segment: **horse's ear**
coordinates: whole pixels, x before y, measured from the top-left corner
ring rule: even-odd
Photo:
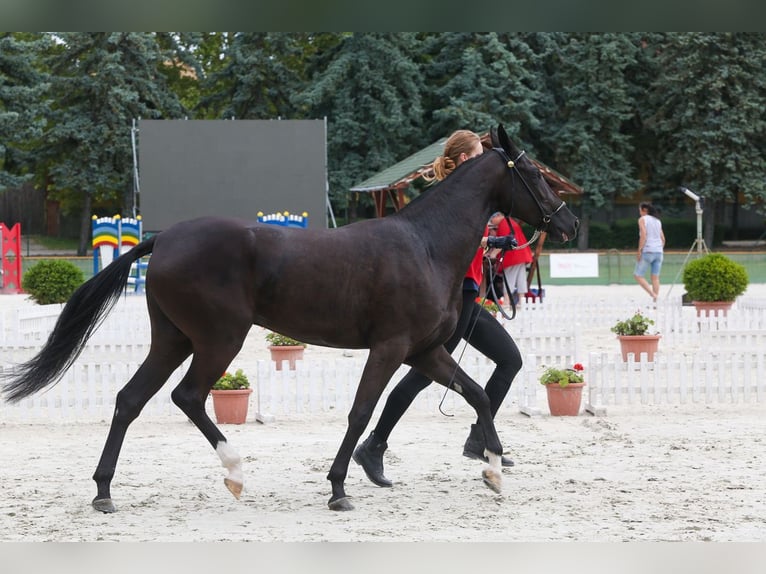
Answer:
[[[498,124],[496,137],[500,146],[513,157],[518,157],[518,149],[511,141],[504,128],[502,124]]]
[[[489,133],[490,137],[491,147],[495,148],[500,147],[500,143],[498,137],[498,132],[497,128],[493,127],[491,127]]]

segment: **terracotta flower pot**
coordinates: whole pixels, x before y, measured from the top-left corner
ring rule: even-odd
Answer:
[[[659,342],[661,335],[618,335],[617,337],[620,343],[623,360],[627,362],[629,353],[634,353],[634,360],[637,362],[641,360],[641,353],[646,353],[648,362],[654,361],[654,355],[657,351]]]
[[[210,392],[213,398],[213,406],[216,419],[219,424],[242,424],[246,422],[249,403],[249,396],[254,391],[250,388],[245,389],[225,390],[211,390]]]
[[[296,360],[302,360],[305,349],[305,347],[301,345],[291,346],[293,345],[281,345],[283,346],[270,345],[269,348],[272,360],[276,363],[276,370],[282,370],[282,365],[283,361],[288,361],[290,370],[295,370],[296,366]]]
[[[691,301],[695,308],[697,316],[720,316],[727,316],[728,312],[731,308],[733,304],[733,301]]]
[[[571,383],[565,387],[555,384],[549,384],[545,385],[547,394],[549,408],[552,416],[576,416],[579,414],[582,397],[582,390],[586,383]]]

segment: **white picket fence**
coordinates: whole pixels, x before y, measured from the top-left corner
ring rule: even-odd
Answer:
[[[719,351],[668,356],[657,353],[653,362],[631,360],[625,363],[620,357],[594,353],[590,355],[585,410],[593,414],[605,414],[608,405],[634,404],[684,404],[689,402],[698,403],[762,403],[766,397],[766,381],[763,376],[766,368],[766,348],[725,352]]]
[[[117,393],[138,368],[148,349],[148,344],[89,344],[82,355],[66,373],[60,382],[46,391],[12,405],[0,401],[0,420],[103,419],[111,417]],[[329,412],[347,412],[351,407],[364,366],[364,360],[359,358],[340,358],[331,360],[300,360],[295,370],[277,371],[271,361],[258,360],[255,374],[249,373],[254,392],[251,396],[251,411],[258,420],[266,421],[278,415]],[[537,348],[546,364],[571,363],[579,353],[579,338],[574,334],[541,335],[527,334],[516,338],[520,348]],[[442,410],[457,412],[470,408],[458,394],[446,391],[442,385],[432,384],[418,396],[411,408],[436,412],[441,403]],[[179,383],[189,364],[188,359],[149,402],[141,416],[166,415],[180,413],[169,397],[173,388]],[[462,368],[476,381],[486,381],[496,366],[469,346],[460,360]],[[0,372],[34,355],[40,347],[26,346],[6,346],[2,348],[3,357],[14,357],[0,366]],[[409,369],[403,365],[395,374],[378,404],[379,410],[396,383]],[[518,379],[528,378],[534,375],[525,371],[538,365],[538,355],[529,355],[535,358],[524,365]],[[514,385],[503,408],[511,408],[518,402]],[[462,346],[455,351],[456,359],[462,350]]]
[[[763,401],[764,389],[756,374],[763,373],[766,349],[766,303],[762,300],[741,298],[726,317],[697,318],[693,308],[680,306],[680,297],[658,303],[656,308],[640,309],[654,318],[663,337],[655,362],[624,363],[616,349],[614,354],[592,353],[582,347],[582,332],[605,331],[626,315],[626,301],[608,299],[600,301],[549,301],[525,306],[514,321],[501,321],[515,339],[526,360],[502,408],[531,415],[546,413],[545,390],[538,382],[543,366],[567,367],[579,362],[586,364],[586,411],[604,413],[609,405],[634,401],[652,403],[695,401],[740,402]],[[140,365],[149,350],[150,332],[144,302],[135,297],[124,298],[94,335],[82,355],[58,385],[16,405],[0,402],[0,421],[99,418],[111,418],[116,394]],[[276,371],[270,361],[257,361],[257,373],[249,373],[255,391],[251,397],[251,411],[260,417],[335,411],[346,412],[350,409],[363,367],[363,360],[344,358],[331,361],[301,360],[296,370]],[[55,322],[62,306],[28,307],[0,315],[0,369],[5,370],[38,352]],[[416,399],[413,409],[454,412],[470,408],[460,396],[433,384]],[[188,363],[179,368],[147,406],[143,415],[183,416],[171,402],[169,394],[184,374]],[[468,346],[460,365],[480,384],[488,379],[494,366]],[[377,408],[381,408],[386,396],[406,370],[403,366],[394,376]],[[463,348],[461,344],[453,355],[459,357]]]
[[[43,344],[52,330],[64,305],[54,304],[25,307],[0,313],[0,346],[25,344],[30,345]],[[144,297],[130,296],[120,300],[94,333],[91,340],[101,343],[150,342],[150,326]]]
[[[78,360],[65,374],[60,382],[46,390],[12,405],[0,401],[0,420],[5,422],[14,421],[31,422],[57,420],[109,420],[114,410],[116,395],[138,368],[140,363],[112,360],[86,363]],[[170,393],[184,373],[180,368],[170,377],[169,381],[149,402],[142,413],[150,416],[176,414],[182,416],[179,410],[171,404]],[[0,368],[1,373],[8,366]]]

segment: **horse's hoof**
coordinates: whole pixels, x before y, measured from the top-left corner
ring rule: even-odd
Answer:
[[[229,478],[225,478],[224,482],[226,486],[236,499],[239,500],[243,489],[243,484],[233,481]]]
[[[112,513],[116,512],[116,508],[110,498],[104,499],[95,499],[92,501],[92,505],[95,510],[105,513]]]
[[[500,473],[492,468],[488,467],[483,470],[482,475],[484,484],[497,494],[501,493],[502,483],[502,477]]]
[[[335,511],[349,511],[354,510],[354,506],[349,501],[348,497],[344,497],[336,500],[329,500],[328,505],[329,509]]]

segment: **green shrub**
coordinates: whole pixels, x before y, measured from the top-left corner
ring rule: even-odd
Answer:
[[[42,305],[66,302],[72,294],[84,281],[84,273],[74,264],[66,260],[59,259],[55,260],[45,260],[41,261],[29,269],[23,277],[22,286],[23,290],[28,293],[35,302]]]
[[[271,333],[266,334],[265,338],[270,345],[275,346],[301,346],[306,347],[306,344],[302,342],[282,334],[274,332],[269,332]]]
[[[690,299],[694,301],[733,301],[746,290],[749,280],[745,267],[741,264],[719,253],[711,253],[689,262],[684,268],[682,281]]]
[[[611,249],[615,247],[615,243],[612,232],[611,226],[603,223],[591,221],[589,226],[588,247],[590,249],[605,250]]]
[[[243,372],[242,369],[237,369],[235,373],[233,374],[226,372],[214,383],[213,388],[215,390],[233,390],[246,389],[250,387],[249,381],[247,377]]]
[[[620,336],[639,336],[648,334],[648,331],[651,325],[654,325],[654,320],[642,314],[639,309],[631,318],[619,321],[610,330]]]
[[[631,218],[627,219],[623,218],[615,221],[611,228],[611,248],[622,250],[634,249],[638,246],[639,234],[637,218]]]

